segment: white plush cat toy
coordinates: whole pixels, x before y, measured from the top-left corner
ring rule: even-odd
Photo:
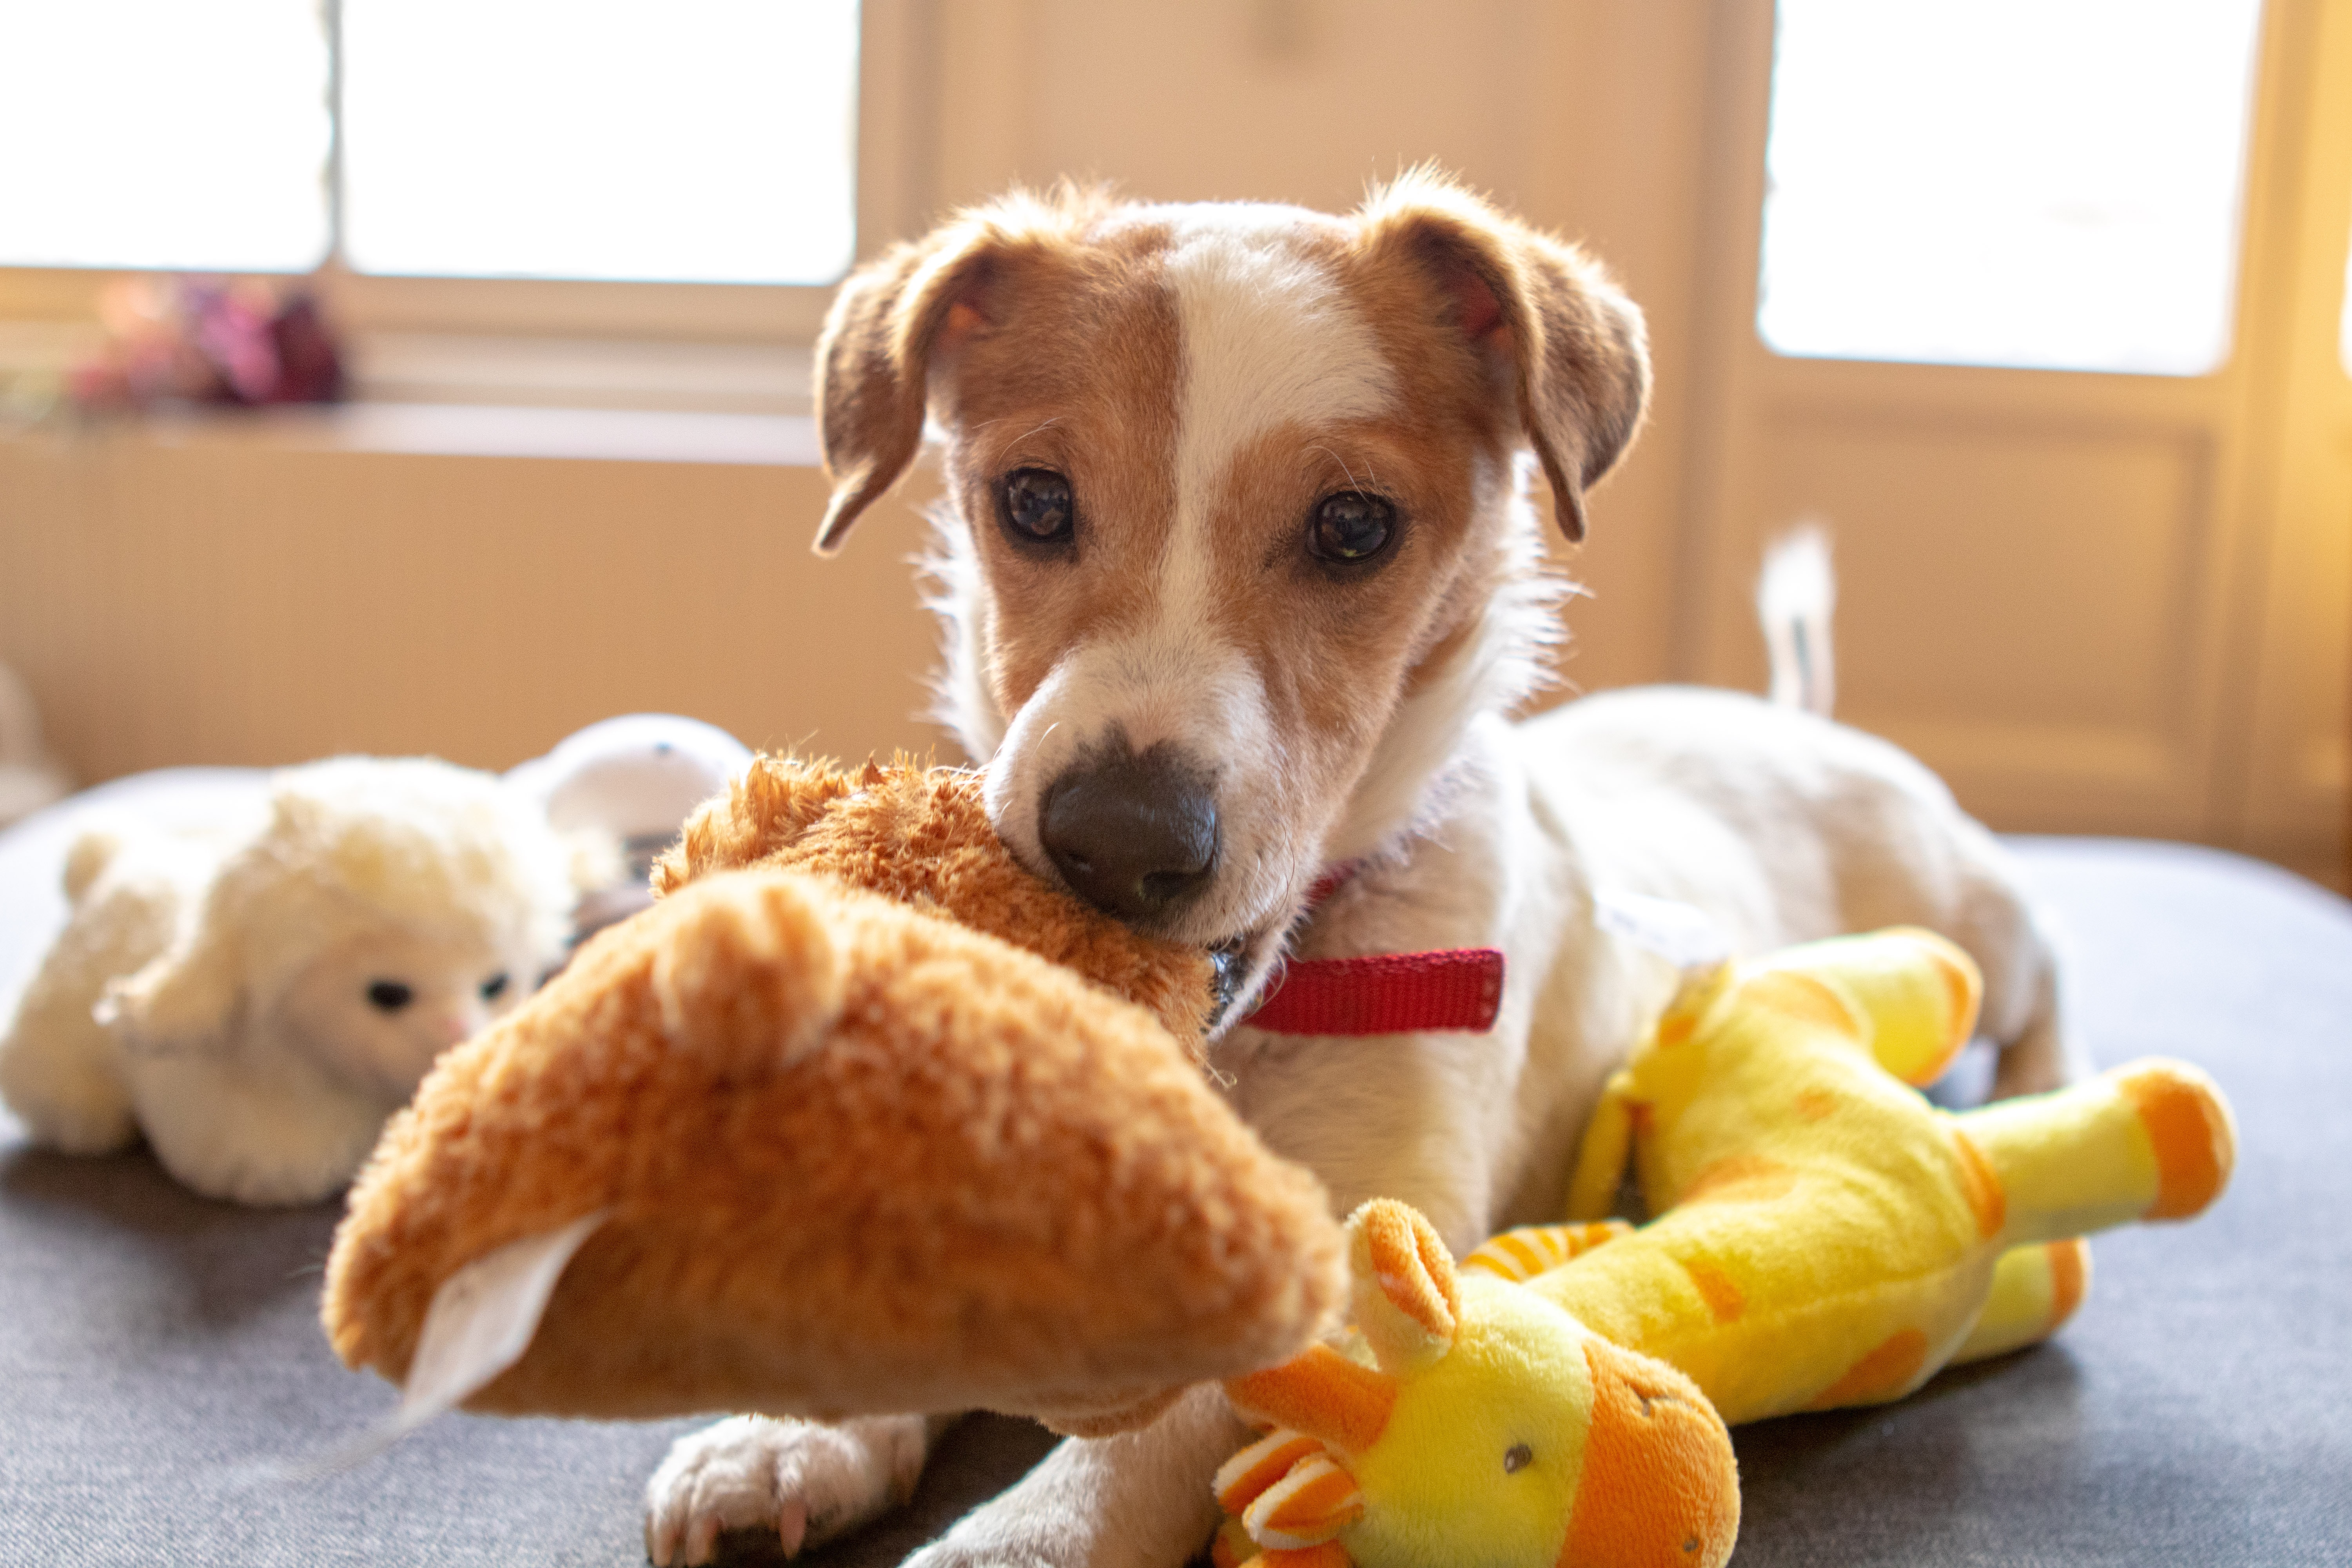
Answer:
[[[583,862],[580,845],[551,829],[538,800],[493,776],[424,759],[341,758],[280,771],[252,814],[187,834],[128,821],[85,826],[67,858],[69,919],[25,994],[0,1052],[0,1093],[37,1143],[77,1153],[111,1152],[145,1136],[165,1168],[196,1192],[253,1205],[319,1200],[343,1186],[437,1054],[508,1008],[562,959]]]

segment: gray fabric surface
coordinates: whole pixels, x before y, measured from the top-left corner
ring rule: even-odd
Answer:
[[[2222,1080],[2241,1115],[2245,1153],[2232,1191],[2205,1220],[2102,1239],[2091,1301],[2056,1343],[1945,1378],[1892,1408],[1769,1423],[1739,1433],[1747,1517],[1737,1564],[2352,1563],[2352,1417],[2346,1415],[2352,1296],[2352,907],[2282,874],[2227,856],[2170,847],[2048,839],[2020,844],[2032,876],[2074,931],[2077,1016],[2103,1064],[2158,1051],[2202,1062]],[[345,1475],[292,1484],[257,1473],[262,1461],[319,1452],[389,1408],[391,1390],[336,1365],[315,1324],[317,1275],[335,1211],[244,1211],[185,1194],[142,1153],[84,1162],[34,1152],[0,1119],[0,1563],[638,1563],[641,1485],[679,1424],[639,1426],[449,1418]],[[889,1564],[1045,1452],[1035,1428],[992,1418],[953,1433],[912,1511],[807,1563]],[[24,912],[51,848],[0,834],[0,1005],[9,1005],[43,921]]]

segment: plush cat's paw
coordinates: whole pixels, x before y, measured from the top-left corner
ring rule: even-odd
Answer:
[[[128,1093],[118,1078],[100,1064],[71,1052],[40,1050],[24,1039],[10,1039],[0,1052],[0,1098],[20,1121],[35,1144],[75,1155],[106,1154],[130,1147],[140,1137]]]

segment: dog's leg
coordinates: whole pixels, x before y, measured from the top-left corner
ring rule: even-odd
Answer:
[[[1153,1424],[1141,1431],[1107,1438],[1066,1440],[1015,1487],[966,1516],[947,1535],[908,1560],[907,1568],[1176,1568],[1202,1549],[1220,1519],[1210,1485],[1218,1465],[1248,1440],[1249,1430],[1233,1413],[1220,1388],[1203,1384],[1192,1390]]]
[[[1996,1099],[2042,1092],[2084,1080],[2091,1075],[2090,1060],[2066,1026],[2059,960],[2037,930],[2029,1009],[2024,1023],[2006,1037],[1995,1037],[2000,1049],[1990,1093]]]
[[[929,1448],[953,1417],[904,1415],[856,1418],[834,1424],[754,1416],[731,1417],[678,1440],[646,1485],[646,1554],[656,1568],[709,1563],[722,1530],[773,1529],[788,1556],[859,1526],[910,1497]]]
[[[2061,943],[2047,916],[2035,907],[2011,857],[1980,826],[1967,822],[1957,835],[1962,895],[1956,929],[1948,932],[1977,958],[1985,984],[1980,1030],[1999,1049],[1990,1094],[1994,1098],[2044,1092],[2088,1079],[2093,1069],[2087,1055],[2067,1027]]]

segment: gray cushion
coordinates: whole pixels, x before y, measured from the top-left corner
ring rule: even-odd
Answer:
[[[1767,1423],[1738,1434],[1748,1513],[1738,1563],[2249,1563],[2352,1562],[2352,1416],[2347,1416],[2352,1184],[2352,906],[2280,873],[2216,852],[2141,843],[2021,841],[2029,873],[2074,931],[2077,1017],[2101,1062],[2163,1051],[2206,1064],[2236,1100],[2245,1152],[2233,1190],[2203,1221],[2103,1238],[2091,1301],[2058,1342],[1947,1377],[1891,1408]],[[451,1417],[352,1472],[293,1485],[258,1474],[258,1461],[320,1451],[384,1412],[391,1390],[337,1366],[315,1325],[315,1288],[335,1210],[246,1211],[189,1196],[142,1154],[78,1161],[36,1152],[0,1121],[0,1561],[129,1563],[641,1563],[641,1486],[669,1439],[688,1425],[616,1426]],[[1033,1427],[991,1417],[953,1433],[912,1510],[810,1563],[887,1564],[1038,1458],[1046,1442]],[[58,849],[0,834],[0,1005],[7,1004],[45,920],[22,913]]]

